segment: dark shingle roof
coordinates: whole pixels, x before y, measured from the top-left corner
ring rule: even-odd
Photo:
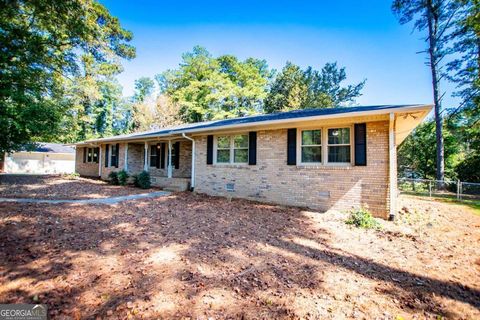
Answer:
[[[314,109],[306,109],[268,114],[264,114],[228,119],[219,120],[181,125],[172,127],[157,129],[129,134],[86,141],[91,142],[115,140],[141,138],[147,138],[152,136],[188,133],[194,131],[205,131],[219,129],[225,127],[238,125],[259,124],[271,121],[282,121],[313,117],[345,114],[370,111],[383,111],[383,113],[388,110],[409,107],[414,107],[423,106],[420,104],[409,104],[407,105],[387,105],[365,106],[345,107]]]
[[[53,143],[38,143],[37,147],[30,151],[38,152],[55,153],[75,153],[75,149],[73,147],[67,146],[61,144]]]
[[[310,109],[295,110],[293,111],[268,114],[264,114],[228,119],[197,123],[169,128],[160,129],[153,132],[136,133],[135,136],[145,136],[163,134],[177,133],[195,129],[207,129],[233,125],[253,123],[259,123],[269,121],[305,118],[309,117],[330,115],[370,111],[390,109],[405,107],[421,106],[418,104],[416,105],[389,105],[367,106],[346,107],[336,108]]]

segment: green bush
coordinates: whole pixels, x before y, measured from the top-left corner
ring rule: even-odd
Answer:
[[[62,175],[63,178],[69,180],[77,180],[80,176],[80,174],[76,172],[75,173],[65,174]]]
[[[117,172],[110,172],[109,177],[108,175],[109,180],[109,183],[113,185],[119,185],[119,181]]]
[[[127,185],[128,180],[129,176],[127,172],[126,171],[122,169],[123,170],[119,171],[117,175],[118,179],[118,183],[123,186]]]
[[[346,224],[352,225],[358,228],[371,229],[380,229],[381,227],[378,221],[374,218],[370,212],[367,207],[362,207],[358,209],[354,209],[349,212],[349,217],[346,221]]]
[[[149,172],[145,171],[142,171],[141,173],[135,176],[134,177],[134,185],[138,187],[143,189],[147,189],[151,187],[151,183],[150,176]]]

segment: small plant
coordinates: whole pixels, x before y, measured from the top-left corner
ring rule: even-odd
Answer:
[[[380,229],[381,227],[378,221],[374,218],[370,212],[367,207],[362,206],[361,208],[351,210],[349,213],[349,217],[346,221],[346,224],[353,225],[358,228],[371,229]]]
[[[134,177],[134,185],[138,187],[143,189],[147,189],[150,188],[151,184],[150,175],[147,171],[142,171],[141,173],[135,176]]]
[[[68,180],[77,180],[80,176],[80,174],[76,172],[75,173],[65,174],[63,175],[63,179],[64,178]]]
[[[123,169],[117,173],[118,181],[119,184],[123,186],[127,185],[128,180],[129,176],[127,172]]]
[[[118,173],[116,172],[110,172],[109,176],[108,174],[109,182],[110,184],[115,185],[119,185]]]

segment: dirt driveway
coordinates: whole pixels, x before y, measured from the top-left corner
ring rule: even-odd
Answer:
[[[367,231],[350,228],[344,224],[345,214],[332,212],[322,214],[298,209],[177,192],[167,197],[125,202],[113,206],[95,205],[0,204],[0,303],[46,303],[53,318],[130,318],[269,319],[273,318],[350,319],[399,319],[448,317],[471,319],[480,318],[480,216],[467,207],[443,203],[432,203],[414,198],[402,198],[402,213],[396,223],[382,222],[384,231]]]

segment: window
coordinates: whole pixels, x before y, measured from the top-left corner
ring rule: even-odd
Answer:
[[[87,151],[87,162],[93,162],[93,148],[88,148]]]
[[[157,159],[159,156],[159,151],[160,145],[152,145],[150,151],[150,167],[158,167],[157,164]]]
[[[317,130],[303,130],[301,133],[301,163],[322,163],[322,143],[321,130],[319,129]]]
[[[350,163],[351,159],[350,131],[350,128],[333,128],[328,130],[328,163]]]
[[[99,148],[93,148],[93,162],[98,163],[99,161]]]
[[[248,135],[233,135],[231,136],[218,136],[216,140],[217,141],[216,148],[216,163],[248,163],[248,151],[249,146]]]
[[[117,146],[115,144],[111,146],[110,164],[112,166],[118,166],[117,150]]]
[[[86,162],[89,163],[98,163],[98,158],[99,148],[86,148],[87,155],[86,156]]]
[[[221,137],[217,137],[217,162],[220,163],[230,163],[230,137],[228,136],[219,136]]]
[[[248,145],[249,147],[248,139],[248,135],[236,135],[238,136],[233,136],[233,143],[234,163],[247,163],[248,161]]]
[[[179,144],[177,143],[173,143],[175,144],[172,144],[171,152],[172,152],[171,156],[172,166],[176,167],[177,161],[176,157],[177,157],[178,152],[177,149],[179,146]]]

